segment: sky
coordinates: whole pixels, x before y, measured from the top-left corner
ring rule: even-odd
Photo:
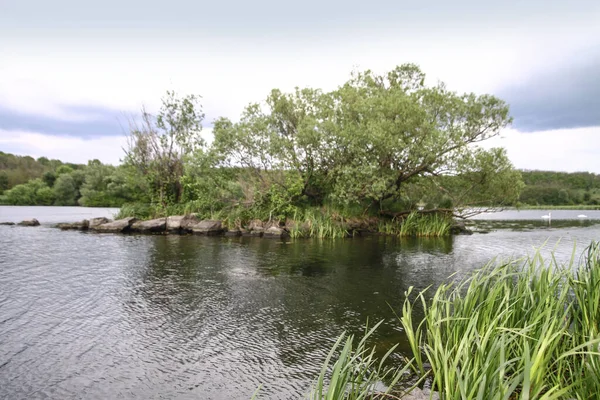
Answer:
[[[333,89],[347,80],[352,70],[370,69],[381,73],[407,62],[419,64],[431,84],[442,81],[458,92],[492,93],[510,103],[514,124],[484,146],[504,146],[516,168],[600,172],[600,2],[596,0],[507,0],[500,2],[464,0],[398,0],[344,1],[310,0],[291,2],[268,0],[241,1],[145,0],[107,0],[92,2],[76,0],[0,0],[0,151],[84,163],[91,158],[118,165],[123,153],[127,123],[143,106],[155,112],[166,90],[201,95],[205,114],[204,133],[209,139],[212,121],[222,116],[236,120],[246,104],[263,100],[271,89],[292,90],[295,86]]]

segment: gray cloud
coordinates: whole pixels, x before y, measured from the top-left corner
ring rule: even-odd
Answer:
[[[99,137],[127,135],[130,122],[139,122],[140,114],[129,114],[99,107],[81,106],[72,106],[63,108],[71,115],[83,117],[88,116],[94,116],[88,119],[72,121],[53,118],[45,116],[20,113],[5,109],[0,106],[0,131],[11,132],[32,132],[49,135],[62,136],[70,136],[83,139],[93,139]],[[212,118],[203,120],[203,128],[212,128]]]
[[[23,131],[36,132],[53,135],[70,136],[74,136],[87,139],[99,136],[108,136],[123,135],[124,129],[127,125],[127,118],[124,114],[111,110],[94,107],[87,107],[79,106],[65,108],[70,114],[83,116],[88,115],[94,116],[92,118],[84,120],[71,121],[52,118],[44,116],[19,113],[6,109],[0,108],[0,130],[11,131]]]
[[[0,3],[0,26],[34,34],[41,30],[55,34],[65,30],[77,30],[83,33],[94,29],[110,30],[117,34],[122,30],[135,30],[147,28],[157,31],[209,32],[227,35],[243,36],[268,33],[275,35],[292,32],[308,34],[314,29],[327,31],[342,26],[355,30],[379,28],[383,26],[406,27],[409,31],[417,27],[432,29],[445,25],[463,26],[467,24],[488,28],[493,25],[505,27],[507,23],[519,23],[540,15],[541,9],[546,20],[588,15],[600,12],[600,4],[594,0],[573,0],[569,2],[562,0],[508,0],[500,2],[483,2],[479,0],[428,0],[419,2],[404,0],[376,0],[366,3],[362,0],[308,0],[301,2],[286,2],[278,0],[232,1],[158,0],[106,0],[98,2],[83,2],[79,0],[5,0]]]
[[[497,94],[509,103],[514,120],[514,126],[521,131],[532,131],[600,126],[600,53],[584,60],[570,60],[570,64],[560,68],[550,68],[545,72],[539,74],[518,85],[509,86],[503,89]]]

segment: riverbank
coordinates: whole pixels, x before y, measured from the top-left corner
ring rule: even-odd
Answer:
[[[381,220],[376,218],[350,219],[339,221],[314,216],[303,220],[269,221],[253,220],[242,223],[238,220],[233,226],[226,221],[213,219],[200,219],[193,215],[172,216],[147,220],[140,220],[134,217],[130,217],[113,220],[103,217],[87,219],[70,223],[59,223],[53,226],[63,230],[72,230],[114,233],[163,234],[193,234],[211,236],[248,236],[278,238],[336,238],[379,235],[414,237],[440,237],[455,234],[472,234],[461,222],[437,215],[423,215],[412,213],[397,221]],[[40,226],[38,219],[23,220],[16,225],[24,226]],[[0,224],[11,225],[16,223],[7,222]]]

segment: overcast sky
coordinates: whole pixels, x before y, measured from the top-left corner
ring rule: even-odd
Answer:
[[[264,99],[271,88],[289,90],[298,85],[332,89],[346,80],[353,69],[372,69],[381,73],[407,61],[419,64],[427,74],[429,82],[445,81],[452,90],[494,94],[509,102],[515,123],[490,145],[504,145],[517,168],[575,171],[586,170],[600,173],[600,1],[511,0],[491,2],[467,0],[406,1],[402,0],[341,1],[309,0],[295,2],[265,1],[108,0],[93,2],[69,0],[0,0],[0,151],[79,162],[94,158],[117,164],[122,156],[123,135],[128,116],[137,112],[142,104],[155,111],[163,94],[170,88],[182,94],[201,94],[206,116],[206,131],[209,135],[211,122],[220,115],[236,119],[247,103]]]

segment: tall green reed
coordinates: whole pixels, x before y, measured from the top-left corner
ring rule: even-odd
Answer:
[[[402,312],[401,322],[406,332],[414,358],[413,371],[420,375],[431,374],[432,387],[439,392],[442,399],[590,399],[600,392],[600,337],[598,328],[600,321],[600,246],[594,242],[588,249],[585,261],[575,270],[572,262],[566,265],[559,265],[554,258],[544,260],[540,252],[524,260],[488,265],[461,283],[440,285],[430,300],[425,297],[426,292],[421,292],[416,299],[424,308],[424,319],[418,323],[413,323],[414,303],[408,299],[409,291]]]
[[[356,345],[354,336],[343,333],[337,340],[326,359],[319,375],[308,397],[311,400],[336,400],[341,399],[352,400],[373,399],[396,398],[390,394],[400,380],[405,376],[410,364],[404,366],[400,368],[387,367],[383,365],[396,348],[394,345],[382,358],[375,357],[375,347],[368,347],[367,342],[382,321],[366,332]],[[383,385],[384,380],[388,385]]]

